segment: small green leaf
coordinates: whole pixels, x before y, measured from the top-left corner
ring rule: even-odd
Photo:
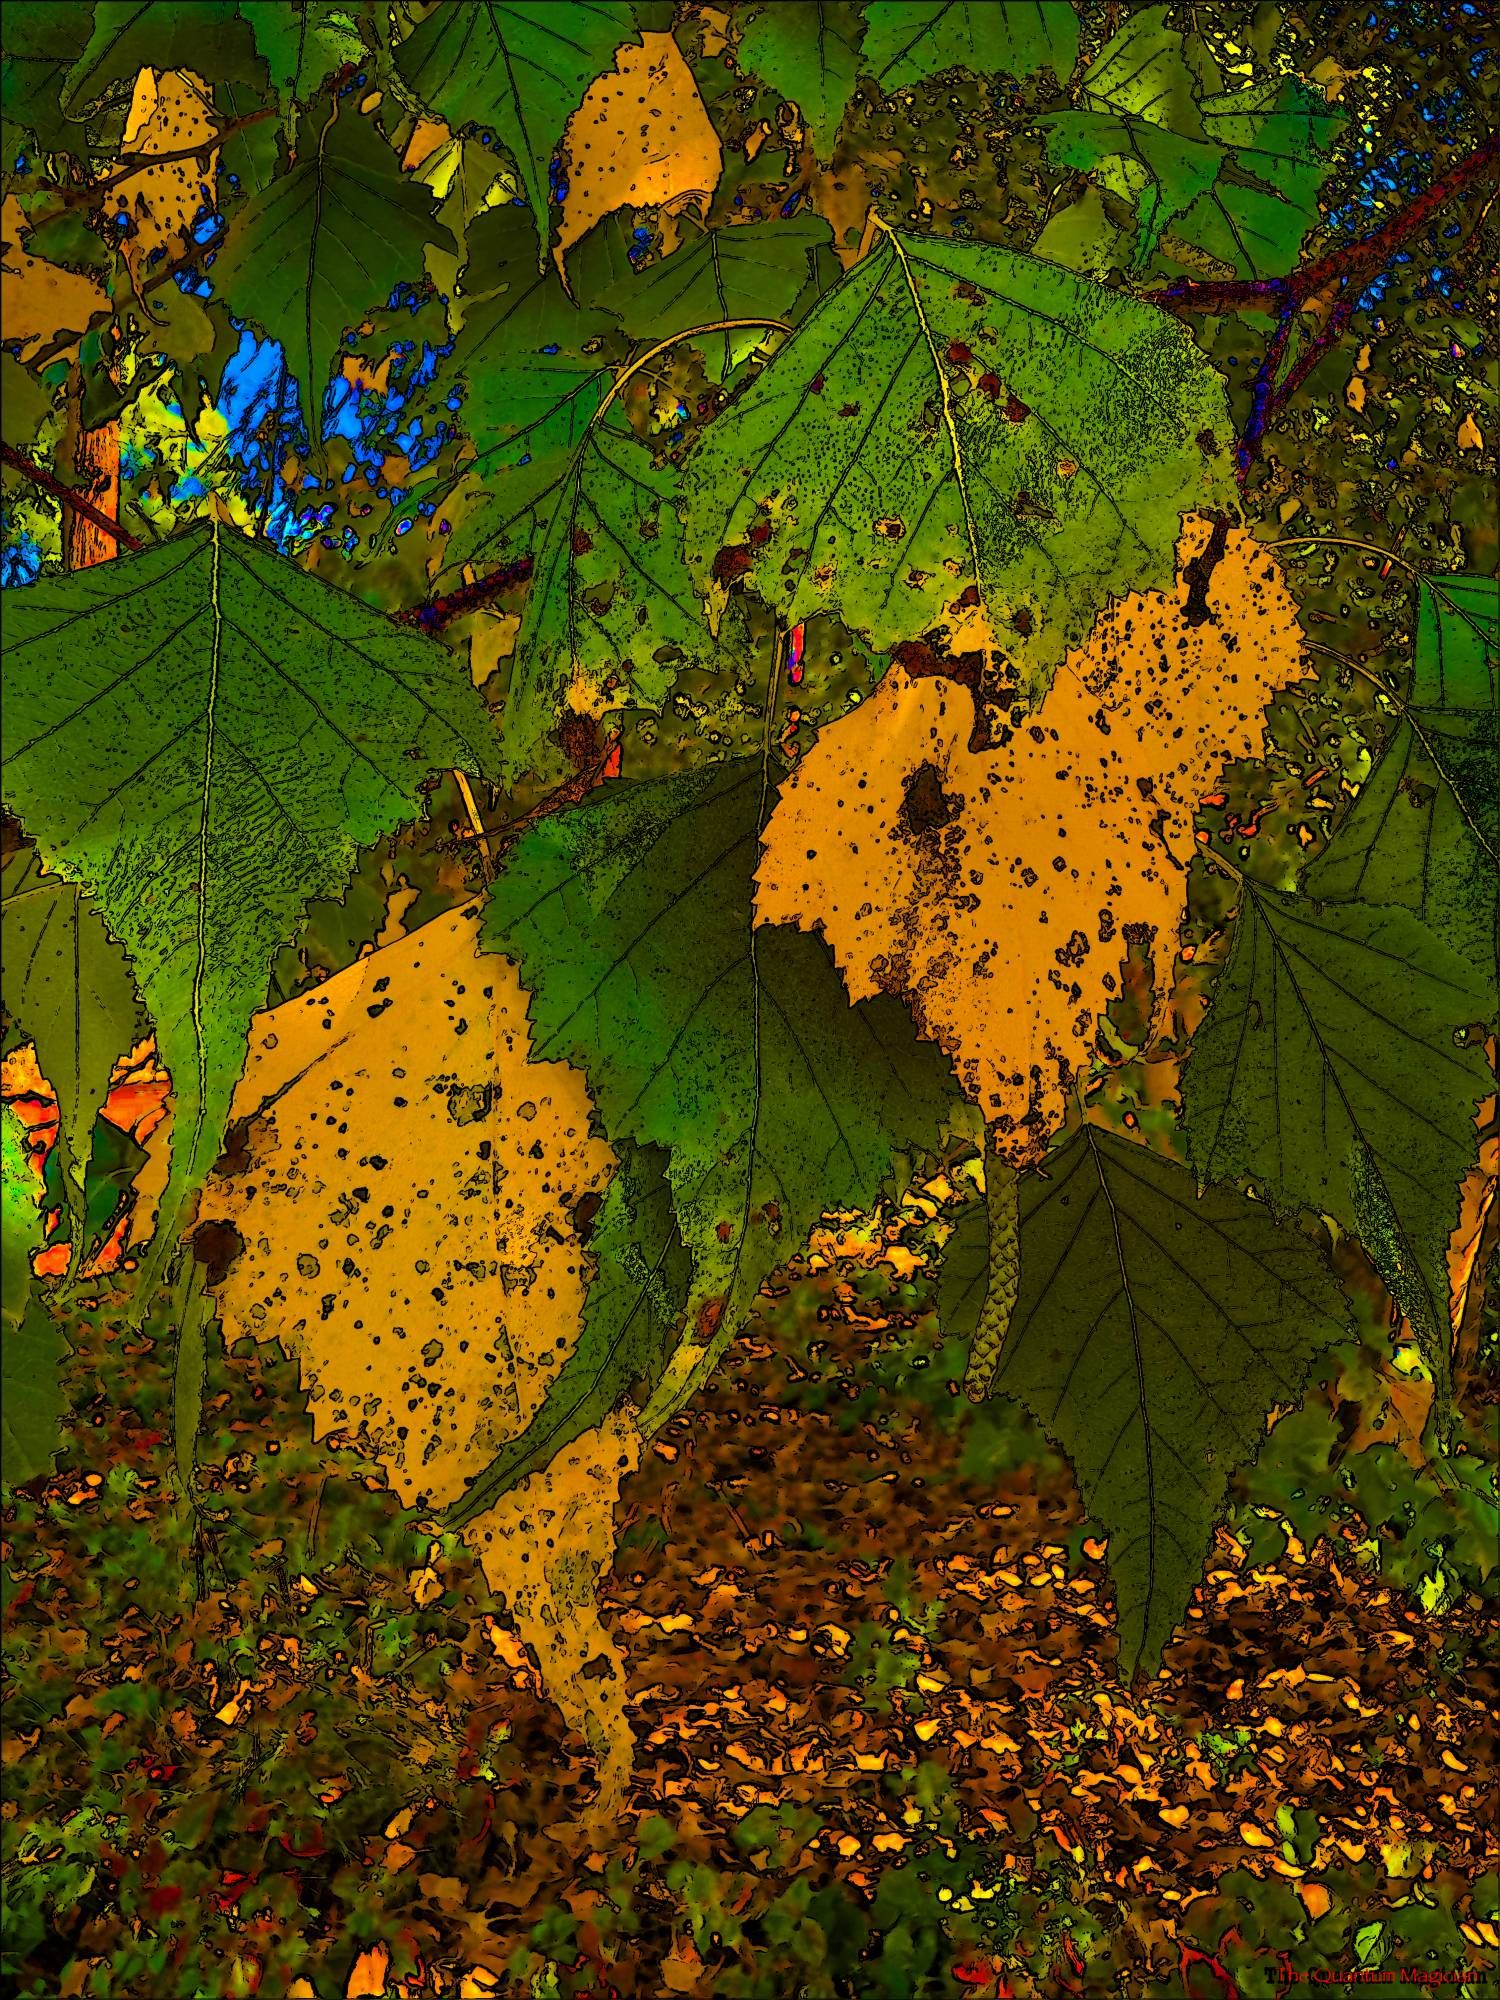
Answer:
[[[1022,78],[1049,67],[1060,81],[1067,82],[1078,56],[1078,19],[1069,5],[1037,5],[1034,0],[870,0],[860,68],[888,95],[950,68],[963,68],[976,75],[1005,74]]]
[[[347,62],[359,62],[366,52],[341,0],[303,0],[296,8],[266,4],[264,0],[240,0],[240,10],[248,24],[257,50],[265,64],[284,119],[290,121],[298,105],[306,102],[322,82]]]
[[[1476,1104],[1494,1085],[1482,1046],[1458,1046],[1455,1032],[1486,1018],[1485,979],[1405,910],[1355,902],[1319,904],[1245,880],[1228,961],[1218,974],[1208,1015],[1193,1037],[1182,1081],[1187,1137],[1194,1164],[1210,1180],[1247,1180],[1278,1211],[1309,1207],[1359,1234],[1391,1292],[1421,1334],[1429,1362],[1447,1347],[1448,1289],[1445,1252],[1458,1212],[1459,1186],[1477,1151]]]
[[[864,27],[860,10],[846,0],[771,0],[747,23],[736,54],[740,69],[755,76],[797,107],[803,123],[814,139],[818,160],[825,162],[832,157],[836,138],[861,68],[860,47]]]
[[[0,1107],[0,1307],[0,1483],[12,1488],[49,1473],[61,1444],[60,1425],[66,1409],[60,1373],[70,1347],[42,1303],[31,1271],[31,1255],[43,1241],[38,1181],[26,1158],[20,1125],[9,1107]]]
[[[38,1065],[56,1093],[59,1110],[57,1145],[76,1239],[83,1217],[83,1188],[95,1119],[106,1097],[113,1063],[130,1051],[140,1016],[129,962],[84,889],[56,874],[44,874],[34,851],[20,851],[5,864],[3,882],[4,1006],[20,1034],[34,1043]]]
[[[296,164],[237,212],[214,268],[214,288],[240,318],[250,319],[281,344],[299,387],[304,424],[313,448],[321,446],[323,401],[345,331],[361,310],[383,305],[397,282],[421,280],[425,247],[432,240],[452,242],[434,218],[431,191],[401,174],[395,156],[370,120],[351,108],[318,107],[301,123]]]
[[[627,1141],[619,1144],[620,1164],[605,1194],[588,1246],[595,1264],[578,1341],[552,1383],[540,1410],[521,1434],[507,1443],[449,1513],[450,1526],[462,1526],[608,1415],[629,1392],[642,1405],[656,1385],[687,1306],[693,1264],[677,1228],[666,1171],[667,1155],[660,1146],[638,1147]]]
[[[1056,266],[1003,249],[890,233],[826,295],[749,388],[709,427],[683,471],[690,564],[705,593],[716,593],[726,557],[788,626],[831,611],[883,652],[920,637],[958,652],[984,645],[1013,659],[1025,691],[1038,695],[1067,648],[1083,639],[1107,593],[1170,583],[1183,510],[1229,504],[1231,423],[1222,384],[1185,332],[1158,309],[1081,280]]]
[[[558,757],[545,754],[565,694],[577,676],[597,691],[614,678],[640,706],[659,708],[682,665],[711,665],[716,649],[699,601],[687,585],[682,560],[683,531],[675,509],[675,475],[654,468],[618,409],[588,430],[556,486],[534,509],[540,536],[535,552],[535,568],[516,645],[502,739],[502,768],[509,782],[530,769],[555,779],[563,768]]]
[[[527,0],[487,0],[485,5],[445,5],[437,7],[398,48],[396,64],[413,92],[456,132],[471,122],[495,130],[517,164],[537,228],[539,269],[544,263],[550,230],[549,167],[568,120],[580,103],[589,82],[612,67],[616,49],[638,39],[634,11],[624,0]]]
[[[1205,48],[1168,27],[1166,7],[1151,7],[1131,16],[1084,75],[1077,108],[1044,115],[1049,155],[1056,164],[1095,174],[1102,185],[1137,207],[1136,270],[1150,263],[1167,228],[1243,276],[1277,275],[1292,269],[1304,234],[1316,218],[1318,194],[1342,115],[1319,93],[1294,78],[1271,78],[1226,93],[1217,89],[1218,73]]]
[[[129,954],[174,1092],[171,1164],[141,1298],[171,1252],[183,1205],[216,1156],[253,1011],[264,1002],[272,953],[292,936],[308,903],[344,889],[360,849],[420,811],[426,771],[456,764],[488,776],[494,757],[486,712],[451,654],[230,530],[209,523],[147,552],[14,594],[4,688],[5,796],[52,867],[92,890],[102,916]]]
[[[1345,1335],[1343,1297],[1312,1242],[1262,1205],[1224,1187],[1198,1192],[1189,1172],[1134,1143],[1085,1125],[1021,1182],[1021,1288],[994,1379],[995,1391],[1016,1396],[1072,1460],[1086,1508],[1109,1539],[1109,1564],[1117,1592],[1121,1675],[1152,1671],[1188,1606],[1231,1475],[1256,1455],[1271,1406],[1298,1398],[1312,1354]]]
[[[1304,873],[1301,886],[1315,898],[1399,905],[1412,911],[1474,966],[1494,968],[1500,955],[1500,584],[1489,577],[1447,577],[1422,581],[1411,691],[1389,743],[1325,850]],[[1500,1012],[1500,994],[1493,979],[1485,1018]]]

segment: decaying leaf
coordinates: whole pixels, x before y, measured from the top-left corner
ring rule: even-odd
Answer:
[[[123,231],[123,254],[136,274],[152,268],[154,252],[180,255],[198,218],[216,207],[217,153],[214,141],[217,129],[210,90],[194,72],[142,70],[138,76],[122,142],[125,154],[179,154],[190,146],[202,146],[202,153],[190,159],[172,158],[162,165],[145,167],[110,189],[106,213],[111,224]]]
[[[593,81],[568,126],[565,143],[568,193],[554,254],[560,269],[567,247],[581,239],[602,217],[622,207],[652,205],[673,209],[694,201],[705,208],[722,172],[722,148],[687,63],[670,34],[647,32],[639,44],[627,43],[618,50],[615,69]]]
[[[1204,589],[1210,524],[1198,519],[1184,529],[1175,590],[1132,594],[1100,617],[1086,647],[1070,655],[1041,708],[997,748],[969,749],[975,702],[967,690],[893,666],[873,698],[824,734],[792,778],[771,818],[758,879],[758,920],[823,929],[855,999],[892,990],[908,997],[922,1030],[954,1058],[966,1092],[997,1128],[1013,1164],[1034,1164],[1058,1125],[1076,1073],[1089,1062],[1097,1018],[1119,990],[1129,928],[1170,953],[1182,911],[1196,804],[1222,765],[1259,747],[1267,696],[1299,675],[1300,634],[1294,605],[1274,561],[1245,534],[1231,530]]]
[[[441,1508],[535,1414],[580,1328],[588,1270],[575,1216],[611,1175],[610,1149],[590,1132],[592,1106],[580,1073],[565,1063],[533,1061],[525,991],[510,960],[479,952],[476,906],[432,922],[256,1020],[248,1068],[235,1097],[230,1149],[202,1196],[199,1228],[230,1225],[243,1241],[218,1291],[226,1338],[278,1339],[299,1357],[315,1432],[361,1431],[404,1503]],[[628,1762],[622,1679],[592,1603],[593,1580],[610,1549],[609,1515],[621,1473],[635,1463],[627,1416],[586,1434],[471,1527],[476,1548],[565,1712],[616,1778]],[[553,1515],[552,1543],[509,1529]],[[605,1662],[592,1676],[579,1670],[598,1656]]]
[[[73,271],[28,254],[21,242],[28,225],[18,198],[8,195],[0,209],[0,313],[7,345],[17,345],[24,360],[28,349],[54,342],[62,333],[83,333],[93,316],[109,303],[104,287],[94,275]]]

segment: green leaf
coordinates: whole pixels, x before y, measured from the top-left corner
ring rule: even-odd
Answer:
[[[55,1091],[59,1107],[58,1148],[76,1240],[81,1236],[85,1178],[96,1116],[106,1097],[113,1063],[129,1051],[138,1027],[139,1009],[129,963],[83,888],[54,874],[44,874],[35,852],[26,849],[11,856],[4,869],[3,905],[4,1007],[22,1035],[34,1043],[39,1067]]]
[[[682,245],[638,275],[628,267],[618,281],[588,293],[595,305],[616,314],[632,339],[662,341],[689,330],[729,319],[786,319],[812,276],[812,258],[818,247],[832,244],[832,230],[824,219],[805,212],[789,219],[705,229],[684,218]],[[751,326],[707,336],[702,344],[709,369],[721,382],[766,336],[764,328]],[[583,246],[585,260],[594,237],[602,234],[603,224]]]
[[[565,1058],[583,1069],[611,1140],[665,1147],[676,1220],[693,1265],[686,1360],[658,1393],[644,1421],[657,1421],[681,1401],[736,1328],[764,1277],[798,1247],[825,1208],[868,1205],[899,1151],[932,1145],[956,1098],[952,1073],[896,1001],[883,997],[851,1007],[823,942],[801,932],[751,928],[752,886],[767,786],[761,759],[744,759],[660,781],[604,790],[586,804],[537,824],[517,843],[492,891],[486,941],[519,957],[533,1000],[534,1060]]]
[[[544,263],[549,232],[549,167],[570,115],[578,108],[589,82],[612,67],[617,47],[639,41],[633,8],[622,0],[571,0],[565,8],[553,0],[488,0],[484,6],[448,5],[438,6],[399,47],[396,65],[414,93],[455,131],[472,122],[494,130],[516,162],[537,227],[539,268]]]
[[[1245,880],[1228,960],[1217,976],[1208,1016],[1194,1035],[1182,1081],[1187,1137],[1194,1164],[1210,1180],[1247,1180],[1278,1211],[1307,1206],[1358,1233],[1394,1296],[1422,1335],[1431,1361],[1448,1328],[1447,1243],[1458,1214],[1460,1183],[1477,1153],[1476,1104],[1494,1085],[1481,1046],[1457,1047],[1454,1033],[1485,1018],[1484,978],[1406,911],[1354,902],[1318,904]]]
[[[951,651],[984,644],[1013,658],[1025,688],[1037,694],[1068,647],[1084,638],[1106,593],[1169,584],[1182,511],[1227,504],[1233,491],[1227,447],[1233,433],[1222,383],[1184,331],[1157,309],[1008,250],[891,233],[821,301],[758,378],[708,430],[683,472],[690,562],[703,589],[713,591],[726,547],[736,550],[748,584],[788,626],[831,611],[882,651],[957,623]]]
[[[1034,0],[870,0],[860,68],[888,95],[950,68],[963,68],[977,75],[1002,73],[1020,78],[1049,67],[1060,81],[1067,82],[1077,59],[1078,21],[1069,5],[1037,5]]]
[[[619,1145],[620,1164],[605,1194],[588,1247],[596,1262],[578,1341],[553,1382],[542,1407],[521,1435],[505,1444],[449,1513],[449,1526],[461,1527],[607,1416],[629,1392],[642,1405],[656,1385],[679,1328],[692,1281],[692,1262],[676,1224],[666,1172],[667,1156],[662,1147],[638,1147],[627,1141]]]
[[[842,119],[862,66],[859,52],[864,26],[860,10],[846,0],[772,0],[746,26],[736,54],[740,69],[755,76],[797,107],[803,124],[812,135],[820,163],[831,158]]]
[[[304,424],[315,450],[320,444],[322,404],[345,330],[365,309],[383,305],[397,281],[420,281],[426,243],[447,238],[434,218],[431,191],[402,175],[394,155],[371,121],[346,106],[309,113],[300,130],[297,163],[237,212],[214,268],[214,288],[239,317],[253,321],[282,345],[299,386]]]
[[[509,783],[528,770],[555,779],[564,767],[559,754],[546,752],[565,693],[578,676],[596,690],[616,678],[639,705],[658,709],[682,666],[711,664],[716,650],[699,601],[687,584],[682,557],[683,531],[675,509],[676,475],[653,467],[618,408],[587,431],[553,490],[536,505],[535,568],[516,644],[502,737],[502,769]]]
[[[424,773],[434,766],[460,765],[487,775],[494,759],[485,711],[452,655],[237,534],[210,523],[147,552],[20,593],[8,613],[4,716],[6,798],[53,867],[92,890],[103,918],[128,952],[174,1088],[171,1160],[149,1277],[159,1276],[187,1200],[216,1156],[253,1011],[264,1002],[271,954],[292,936],[308,903],[344,889],[360,849],[420,811]]]
[[[95,0],[92,33],[62,82],[62,110],[75,117],[114,85],[133,80],[140,69],[191,70],[211,84],[234,78],[257,81],[263,74],[249,30],[236,11],[219,0]]]
[[[1044,116],[1049,156],[1056,164],[1096,174],[1102,185],[1136,205],[1138,227],[1134,263],[1138,271],[1150,263],[1170,222],[1176,237],[1205,250],[1242,276],[1278,275],[1292,269],[1303,237],[1317,214],[1317,197],[1342,115],[1319,93],[1294,78],[1270,78],[1230,92],[1217,91],[1218,74],[1205,49],[1166,26],[1168,9],[1154,6],[1132,16],[1091,65],[1080,85],[1080,108]]]
[[[610,316],[574,305],[551,265],[539,274],[530,263],[530,233],[516,208],[509,206],[486,212],[471,229],[463,282],[476,301],[467,307],[451,364],[466,386],[462,423],[478,447],[466,473],[442,573],[492,558],[564,478],[613,377],[598,357],[602,338],[616,324]],[[420,501],[414,493],[403,506],[402,515],[414,511]]]
[[[0,1483],[12,1488],[49,1473],[61,1445],[60,1424],[66,1408],[61,1379],[62,1366],[70,1350],[67,1341],[38,1298],[31,1268],[31,1253],[42,1245],[43,1235],[36,1177],[27,1161],[20,1124],[8,1107],[0,1107],[0,1314]]]
[[[29,450],[35,441],[42,424],[53,408],[53,395],[44,382],[10,353],[0,353],[0,430],[4,443],[16,449]]]
[[[1486,577],[1443,577],[1422,581],[1410,697],[1387,747],[1327,847],[1302,876],[1302,888],[1315,898],[1399,905],[1412,911],[1474,966],[1496,968],[1500,933],[1500,584]],[[1499,974],[1490,984],[1485,1019],[1500,1012]]]
[[[1255,1457],[1271,1405],[1297,1399],[1312,1355],[1347,1331],[1341,1293],[1311,1241],[1260,1204],[1224,1187],[1199,1192],[1185,1169],[1113,1134],[1085,1125],[1021,1183],[1021,1288],[995,1377],[995,1390],[1016,1396],[1072,1460],[1086,1508],[1109,1538],[1109,1565],[1117,1589],[1121,1677],[1153,1671],[1198,1582],[1213,1525],[1233,1471]]]
[[[258,53],[266,66],[284,118],[290,120],[297,104],[305,103],[323,81],[347,62],[359,62],[366,52],[341,0],[303,0],[295,8],[264,4],[266,0],[241,0],[240,10],[248,24]]]
[[[0,123],[8,168],[15,158],[22,133],[29,133],[43,150],[69,151],[82,143],[82,127],[65,117],[59,100],[64,78],[89,37],[91,14],[86,6],[59,6],[55,0],[12,0],[6,9],[4,43],[0,53]]]

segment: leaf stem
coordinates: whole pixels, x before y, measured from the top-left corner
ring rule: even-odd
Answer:
[[[756,328],[789,334],[792,330],[789,324],[777,319],[751,318],[728,318],[683,330],[658,343],[631,361],[617,377],[590,420],[589,431],[599,424],[614,401],[632,378],[653,361],[673,347],[694,338],[713,333],[742,329]]]

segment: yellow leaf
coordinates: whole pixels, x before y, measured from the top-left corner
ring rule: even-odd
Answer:
[[[360,1952],[351,1971],[345,1992],[345,2000],[384,2000],[390,1963],[390,1951],[381,1943]]]
[[[417,1608],[425,1608],[439,1599],[443,1593],[443,1586],[435,1571],[428,1567],[413,1569],[407,1576],[407,1588]]]
[[[573,1220],[582,1195],[601,1191],[614,1162],[605,1143],[591,1134],[592,1106],[580,1073],[564,1063],[532,1060],[527,996],[511,961],[478,951],[479,906],[473,904],[398,938],[317,987],[257,1017],[232,1116],[245,1122],[246,1171],[212,1177],[199,1206],[203,1220],[232,1222],[244,1241],[219,1290],[225,1337],[279,1338],[299,1359],[316,1436],[340,1429],[362,1435],[404,1505],[441,1509],[534,1417],[580,1326],[589,1266]],[[593,1601],[597,1579],[613,1548],[612,1512],[621,1477],[636,1465],[640,1438],[625,1414],[578,1440],[465,1531],[521,1639],[534,1650],[548,1692],[593,1748],[606,1794],[622,1786],[632,1752],[619,1655]],[[418,1602],[441,1590],[435,1571],[417,1569],[411,1583]]]
[[[871,698],[823,732],[793,773],[770,819],[758,878],[757,921],[822,929],[855,1000],[898,988],[911,1003],[920,1029],[945,1050],[1013,1165],[1033,1165],[1062,1121],[1078,1071],[1091,1062],[1100,1015],[1119,990],[1129,941],[1150,941],[1159,979],[1169,974],[1185,903],[1185,869],[1195,849],[1194,810],[1225,764],[1259,752],[1269,694],[1303,674],[1296,608],[1272,556],[1245,533],[1232,529],[1206,589],[1207,616],[1195,623],[1188,567],[1209,541],[1207,521],[1187,524],[1178,553],[1183,571],[1173,592],[1134,593],[1101,615],[1086,647],[1069,655],[1040,708],[994,749],[970,749],[976,709],[969,689],[893,665]]]
[[[1300,1882],[1298,1886],[1298,1893],[1311,1919],[1315,1922],[1326,1914],[1331,1904],[1330,1892],[1321,1884],[1313,1882]]]
[[[555,254],[560,269],[567,249],[605,216],[622,207],[658,206],[678,210],[690,201],[704,211],[722,173],[722,149],[687,63],[669,32],[647,32],[618,51],[615,69],[594,80],[569,122],[565,137],[568,193]]]
[[[1441,1761],[1447,1768],[1460,1773],[1467,1773],[1470,1767],[1456,1756],[1451,1750],[1444,1748],[1441,1752]]]
[[[157,250],[169,257],[181,254],[202,211],[212,213],[217,203],[217,126],[209,87],[192,71],[139,71],[121,145],[124,155],[177,154],[190,147],[202,148],[196,156],[147,167],[114,185],[106,198],[105,213],[110,229],[119,228],[113,218],[123,218],[129,227],[122,237],[122,251],[134,274],[145,274]]]
[[[21,238],[28,225],[18,198],[9,194],[0,207],[0,315],[6,344],[19,343],[23,360],[28,350],[67,333],[83,333],[94,315],[109,304],[107,292],[95,276],[76,273],[30,255],[21,248]]]
[[[1238,1829],[1240,1837],[1245,1845],[1252,1848],[1268,1848],[1275,1845],[1274,1839],[1253,1822],[1242,1820]]]
[[[1485,439],[1473,413],[1469,412],[1465,417],[1457,432],[1456,440],[1459,450],[1472,449],[1483,452]]]
[[[1160,1818],[1171,1827],[1179,1829],[1187,1824],[1191,1816],[1189,1808],[1185,1806],[1161,1807]]]

